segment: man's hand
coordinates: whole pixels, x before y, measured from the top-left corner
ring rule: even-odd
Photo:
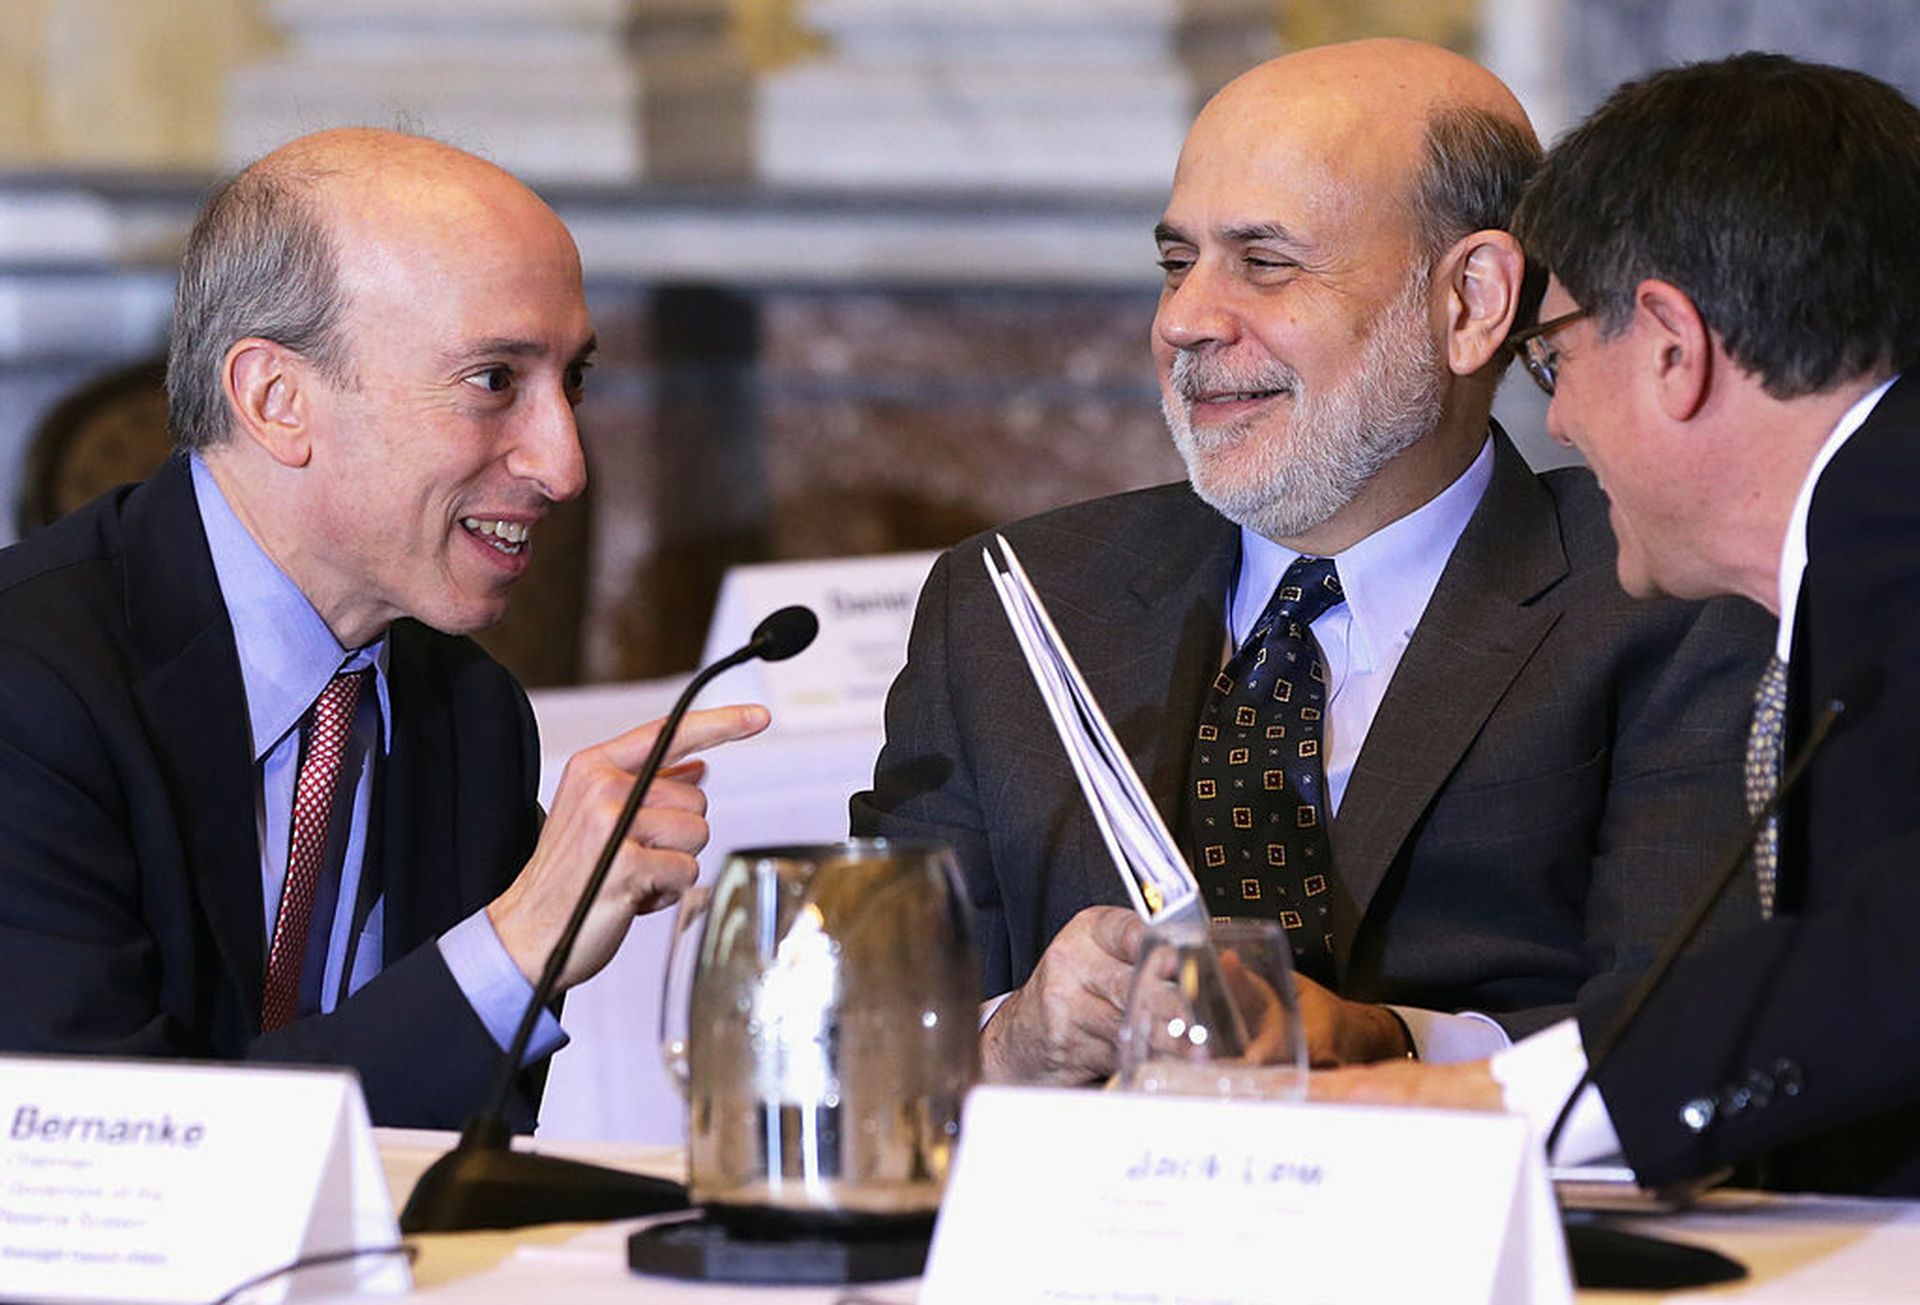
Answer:
[[[1391,1059],[1404,1059],[1414,1048],[1409,1045],[1404,1028],[1391,1012],[1381,1006],[1345,1000],[1304,975],[1294,976],[1307,1038],[1310,1065],[1317,1070]]]
[[[987,1082],[1081,1084],[1112,1074],[1116,1061],[1116,1040],[1132,970],[1145,928],[1135,911],[1122,907],[1096,906],[1080,911],[1051,942],[1027,982],[1008,996],[981,1032],[982,1075]]]
[[[1310,1074],[1309,1097],[1314,1100],[1354,1103],[1500,1111],[1505,1107],[1502,1088],[1491,1072],[1489,1060],[1434,1064],[1403,1060]]]
[[[655,721],[573,755],[566,766],[533,856],[511,885],[486,910],[502,945],[531,983],[536,982],[620,813],[638,771],[653,746],[662,722]],[[696,762],[665,767],[650,788],[625,837],[560,977],[562,991],[599,972],[618,948],[633,917],[672,904],[697,876],[696,856],[708,840],[705,795],[698,786],[705,764]],[[770,721],[765,707],[748,705],[694,711],[685,717],[667,759],[676,763],[693,752],[759,733]]]

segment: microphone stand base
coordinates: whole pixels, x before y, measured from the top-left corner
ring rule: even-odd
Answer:
[[[1707,1248],[1667,1240],[1594,1221],[1589,1216],[1564,1216],[1562,1222],[1574,1283],[1582,1289],[1673,1290],[1733,1281],[1749,1276],[1745,1265]]]
[[[416,1184],[399,1219],[403,1234],[515,1228],[539,1223],[605,1221],[688,1209],[687,1191],[680,1183],[547,1155],[511,1150],[505,1127],[478,1118],[469,1125],[458,1146],[431,1165]]]

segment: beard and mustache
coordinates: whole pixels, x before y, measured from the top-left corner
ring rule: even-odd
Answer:
[[[1416,276],[1377,317],[1347,375],[1324,390],[1304,387],[1297,372],[1275,358],[1242,363],[1202,350],[1178,350],[1163,389],[1162,411],[1197,495],[1230,520],[1275,541],[1298,537],[1324,523],[1349,503],[1382,467],[1438,427],[1448,372],[1425,319],[1427,277]],[[1283,394],[1292,407],[1284,433],[1277,436],[1260,428],[1280,418],[1267,409],[1196,431],[1191,406],[1203,395]]]

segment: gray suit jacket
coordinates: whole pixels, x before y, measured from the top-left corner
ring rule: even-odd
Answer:
[[[1635,603],[1618,588],[1604,498],[1584,470],[1535,475],[1499,434],[1493,481],[1450,559],[1369,731],[1332,828],[1337,983],[1349,998],[1491,1014],[1517,1037],[1565,1015],[1584,987],[1618,990],[1639,967],[1743,818],[1740,774],[1750,693],[1771,642],[1766,614],[1746,603]],[[985,575],[976,538],[939,560],[919,601],[907,666],[893,688],[873,789],[852,800],[855,833],[940,838],[955,845],[978,914],[987,995],[1023,983],[1052,936],[1085,905],[1127,900]],[[1238,531],[1179,484],[1064,508],[1005,528],[1150,793],[1185,847],[1183,790],[1203,692],[1222,660],[1224,607],[1238,557]],[[1758,917],[1745,880],[1719,914],[1729,922]]]

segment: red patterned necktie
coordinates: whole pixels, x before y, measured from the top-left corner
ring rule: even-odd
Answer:
[[[1249,638],[1219,674],[1204,704],[1190,770],[1190,826],[1197,857],[1195,869],[1210,915],[1280,919],[1292,942],[1296,969],[1325,984],[1334,981],[1329,889],[1332,867],[1322,743],[1327,667],[1309,624],[1345,599],[1334,563],[1328,558],[1300,557],[1287,569]]]
[[[296,781],[287,869],[268,956],[261,1011],[261,1031],[273,1031],[294,1018],[316,890],[332,820],[345,746],[351,732],[356,705],[368,670],[337,674],[311,707],[303,723],[302,756]]]

